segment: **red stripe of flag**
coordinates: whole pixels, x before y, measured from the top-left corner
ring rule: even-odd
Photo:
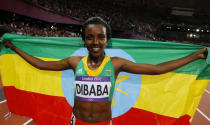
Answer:
[[[72,108],[68,103],[65,98],[66,97],[61,97],[45,95],[26,91],[16,89],[16,88],[11,86],[9,87],[4,87],[5,96],[6,96],[9,108],[11,112],[21,115],[28,116],[34,119],[35,122],[39,125],[69,125],[70,119],[72,112]],[[135,108],[131,108],[128,112],[120,116],[113,119],[113,125],[190,125],[189,121],[190,117],[189,115],[185,115],[179,118],[175,118],[161,115],[150,112],[140,109]],[[101,124],[96,124],[99,125],[103,125]],[[91,124],[86,124],[89,125]]]

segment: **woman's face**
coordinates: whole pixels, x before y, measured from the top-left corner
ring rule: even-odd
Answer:
[[[104,54],[104,50],[106,46],[107,42],[106,29],[103,25],[99,24],[90,24],[86,27],[85,32],[85,44],[88,50],[90,55],[96,57],[102,56]]]

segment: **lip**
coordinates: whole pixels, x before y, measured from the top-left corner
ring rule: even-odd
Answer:
[[[101,50],[100,49],[99,47],[93,47],[92,50],[93,52],[97,52]]]
[[[89,46],[87,47],[89,51],[90,52],[94,53],[98,53],[103,49],[99,46]]]

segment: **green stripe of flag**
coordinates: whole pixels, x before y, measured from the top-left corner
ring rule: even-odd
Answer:
[[[124,50],[134,58],[136,62],[141,63],[154,64],[158,64],[163,62],[172,60],[183,57],[192,53],[204,47],[204,46],[188,44],[177,43],[167,42],[163,42],[149,41],[141,40],[119,39],[114,39],[114,38],[109,41],[109,46],[112,45],[110,48],[119,48]],[[73,52],[81,47],[84,47],[84,43],[81,38],[54,37],[36,37],[26,36],[14,34],[6,34],[2,37],[5,39],[11,40],[14,44],[24,51],[31,55],[41,57],[50,58],[63,59],[69,57]],[[204,59],[200,59],[193,62],[173,72],[181,73],[199,75],[205,69],[208,67]],[[1,50],[0,55],[4,54],[15,53],[9,49],[2,47],[2,52]],[[207,76],[205,72],[204,76]]]

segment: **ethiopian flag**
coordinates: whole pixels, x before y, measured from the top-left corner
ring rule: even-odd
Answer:
[[[131,74],[124,72],[120,73],[117,79],[114,94],[112,101],[112,109],[113,125],[189,125],[190,121],[193,116],[208,82],[210,75],[210,69],[205,59],[199,59],[174,71],[160,75]],[[10,111],[17,114],[32,117],[38,125],[69,125],[72,112],[72,108],[74,104],[74,94],[75,90],[74,83],[74,74],[72,70],[56,71],[49,71],[36,69],[25,61],[15,53],[1,44],[0,49],[0,73],[2,78],[2,82]],[[111,39],[105,51],[106,55],[113,57],[116,56],[124,58],[137,63],[156,64],[180,58],[188,55],[204,47],[197,45],[175,43],[120,39]],[[58,60],[70,57],[71,56],[83,56],[88,55],[88,50],[84,47],[84,43],[81,38],[49,37],[34,37],[11,34],[6,34],[2,37],[11,41],[19,48],[31,55],[39,58],[43,60]],[[106,72],[109,73],[108,69]]]

